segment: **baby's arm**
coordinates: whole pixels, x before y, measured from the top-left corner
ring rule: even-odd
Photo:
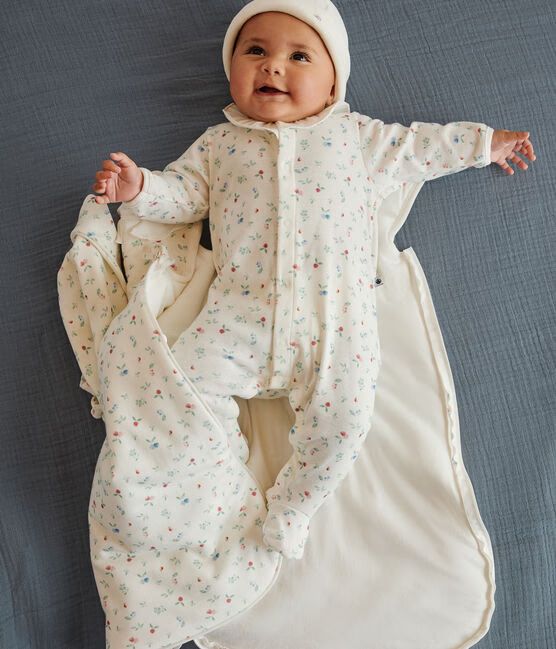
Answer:
[[[163,171],[152,171],[143,167],[139,167],[142,174],[142,184],[138,188],[138,192],[132,199],[123,201],[119,211],[122,216],[126,213],[150,221],[169,223],[192,223],[206,218],[209,210],[209,138],[208,129],[176,160],[168,164]]]
[[[380,188],[394,187],[404,181],[421,182],[461,171],[470,167],[484,167],[491,163],[491,145],[494,129],[482,123],[470,122],[453,122],[445,125],[414,121],[408,128],[398,123],[386,124],[378,119],[355,113],[358,118],[361,149],[369,174],[370,180]]]

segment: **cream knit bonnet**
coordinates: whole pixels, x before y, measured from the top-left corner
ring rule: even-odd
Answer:
[[[345,26],[340,14],[334,4],[329,0],[252,0],[241,9],[235,16],[228,27],[224,40],[222,54],[226,76],[230,81],[230,74],[233,49],[236,38],[245,22],[255,15],[265,12],[273,11],[287,13],[303,21],[318,32],[328,50],[335,68],[335,91],[334,102],[345,100],[346,87],[350,72],[350,60],[348,38]]]

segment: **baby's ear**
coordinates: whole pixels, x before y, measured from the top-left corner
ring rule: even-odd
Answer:
[[[328,99],[326,103],[327,106],[332,104],[334,100],[335,90],[335,85],[333,85]]]

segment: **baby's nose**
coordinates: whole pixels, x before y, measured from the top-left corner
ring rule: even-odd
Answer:
[[[279,73],[283,73],[283,68],[284,68],[283,64],[279,61],[275,59],[268,60],[263,63],[263,70],[270,74]]]

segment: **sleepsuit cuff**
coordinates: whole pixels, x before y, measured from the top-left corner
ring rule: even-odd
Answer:
[[[136,217],[156,222],[179,224],[193,223],[202,220],[208,216],[209,207],[210,141],[210,126],[178,159],[168,164],[163,171],[152,171],[144,167],[139,167],[143,178],[142,189],[132,200],[122,202],[122,208]]]
[[[263,525],[263,541],[269,547],[275,550],[287,558],[299,559],[303,556],[305,544],[309,533],[309,516],[293,508],[277,503],[272,503],[269,508],[267,516]]]

